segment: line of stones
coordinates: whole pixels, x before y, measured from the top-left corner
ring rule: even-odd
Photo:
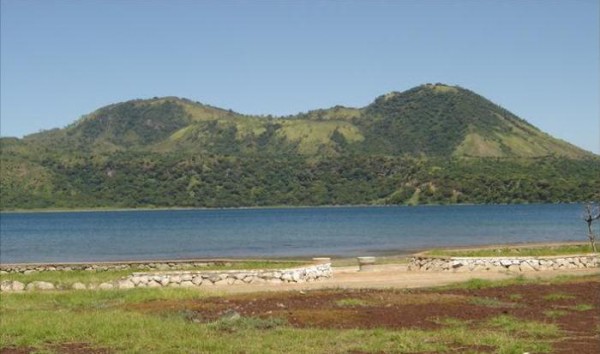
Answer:
[[[74,283],[71,288],[75,290],[92,289],[108,290],[113,289],[126,289],[146,287],[191,287],[248,284],[266,284],[301,283],[321,280],[332,276],[331,263],[326,263],[300,268],[271,270],[221,271],[193,271],[150,273],[135,273],[125,278],[111,282],[105,282],[97,285],[93,284]],[[1,281],[0,286],[0,291],[13,292],[28,290],[54,290],[58,288],[55,284],[44,281],[36,281],[25,284],[18,281]]]
[[[501,271],[522,272],[590,268],[595,268],[600,267],[600,256],[597,254],[589,254],[585,255],[558,256],[546,257],[448,257],[416,256],[411,259],[408,266],[408,270],[417,271],[459,272],[480,271]]]
[[[0,264],[0,274],[6,274],[17,273],[28,274],[45,271],[71,271],[76,270],[95,271],[122,270],[160,271],[177,270],[207,267],[214,266],[230,266],[235,263],[230,261],[210,260],[212,261],[181,261],[159,262],[154,262],[104,263],[76,263],[54,264]]]

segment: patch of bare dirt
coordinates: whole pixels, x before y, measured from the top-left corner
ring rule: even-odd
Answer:
[[[570,282],[565,284],[539,285],[525,285],[486,289],[453,291],[446,292],[462,296],[495,298],[500,301],[511,301],[516,303],[520,306],[505,309],[506,313],[522,319],[556,323],[565,335],[553,344],[556,353],[600,353],[600,281],[596,280],[582,281]],[[560,313],[557,317],[548,316],[548,312]]]

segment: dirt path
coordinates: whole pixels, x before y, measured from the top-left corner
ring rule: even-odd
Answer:
[[[249,285],[233,285],[215,286],[211,288],[202,288],[211,291],[229,293],[237,293],[271,291],[330,289],[353,289],[420,288],[440,286],[467,281],[474,278],[490,280],[498,280],[507,279],[521,275],[533,278],[550,278],[562,275],[581,275],[600,274],[600,269],[589,269],[557,270],[541,272],[510,273],[506,272],[468,272],[462,273],[440,272],[428,272],[408,271],[405,265],[378,265],[373,271],[365,272],[359,272],[357,267],[333,267],[333,277],[323,281],[295,284],[271,284]]]

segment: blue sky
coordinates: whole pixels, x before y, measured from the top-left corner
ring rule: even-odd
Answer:
[[[361,108],[388,91],[402,91],[427,82],[441,82],[471,89],[510,110],[548,133],[593,152],[600,153],[600,10],[598,0],[498,1],[401,1],[170,1],[147,0],[104,1],[1,0],[1,123],[1,136],[20,136],[46,129],[65,126],[85,114],[105,105],[131,99],[158,96],[180,96],[243,113],[285,115],[339,104]]]

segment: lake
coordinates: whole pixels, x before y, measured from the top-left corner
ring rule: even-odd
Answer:
[[[409,252],[415,250],[433,247],[578,240],[586,241],[586,227],[581,218],[582,205],[571,204],[567,205],[514,205],[363,207],[199,210],[119,211],[20,213],[0,213],[0,263],[144,260],[227,257],[236,258],[273,257],[351,256]]]

